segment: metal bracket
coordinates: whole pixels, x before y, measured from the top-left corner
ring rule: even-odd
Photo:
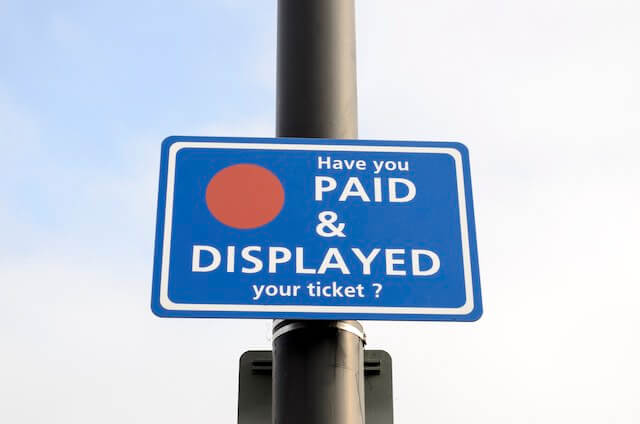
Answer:
[[[247,351],[240,357],[238,411],[238,424],[271,424],[271,395],[272,351]],[[392,366],[391,356],[384,350],[364,350],[365,392],[365,411],[367,424],[393,424]]]

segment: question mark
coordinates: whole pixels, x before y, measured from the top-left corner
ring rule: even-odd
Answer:
[[[376,287],[375,297],[378,298],[379,298],[379,293],[380,293],[382,289],[382,285],[378,283],[371,283],[373,284],[371,285]]]

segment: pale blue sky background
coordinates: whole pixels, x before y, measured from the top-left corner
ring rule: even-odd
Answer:
[[[359,0],[357,7],[360,138],[463,141],[470,148],[485,315],[473,324],[365,322],[371,348],[386,348],[393,357],[396,423],[604,423],[640,423],[640,341],[638,254],[640,233],[640,80],[640,5],[636,0],[444,1],[401,1]],[[149,305],[159,150],[161,140],[171,134],[272,136],[274,132],[275,76],[275,1],[227,1],[189,2],[0,2],[0,144],[4,160],[0,172],[0,337],[0,421],[15,423],[112,423],[236,422],[237,361],[242,351],[270,347],[269,320],[172,320],[153,317]]]

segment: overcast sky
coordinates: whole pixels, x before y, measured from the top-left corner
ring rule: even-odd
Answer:
[[[447,141],[462,141],[470,151],[485,316],[475,323],[364,322],[370,347],[388,350],[393,359],[395,423],[640,423],[640,278],[638,273],[640,228],[640,4],[637,0],[435,1],[358,1],[357,8],[360,138]],[[4,152],[0,176],[0,337],[0,421],[10,423],[232,423],[236,421],[238,357],[246,350],[270,348],[270,320],[160,320],[149,309],[160,141],[168,135],[239,136],[273,136],[275,116],[275,1],[223,1],[0,2],[0,146]]]

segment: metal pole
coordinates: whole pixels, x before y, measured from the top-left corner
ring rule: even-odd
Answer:
[[[362,326],[356,321],[310,321],[276,320],[274,324],[272,391],[272,424],[365,424],[364,374],[364,336]]]
[[[355,17],[353,0],[278,0],[277,77],[277,100],[276,135],[282,137],[357,138],[357,108],[355,42]]]
[[[277,97],[276,135],[283,137],[357,138],[357,109],[355,47],[355,17],[353,0],[278,0]],[[364,368],[363,351],[365,340],[363,328],[357,321],[321,321],[275,320],[273,331],[273,375],[272,408],[273,424],[365,424],[364,393]]]

